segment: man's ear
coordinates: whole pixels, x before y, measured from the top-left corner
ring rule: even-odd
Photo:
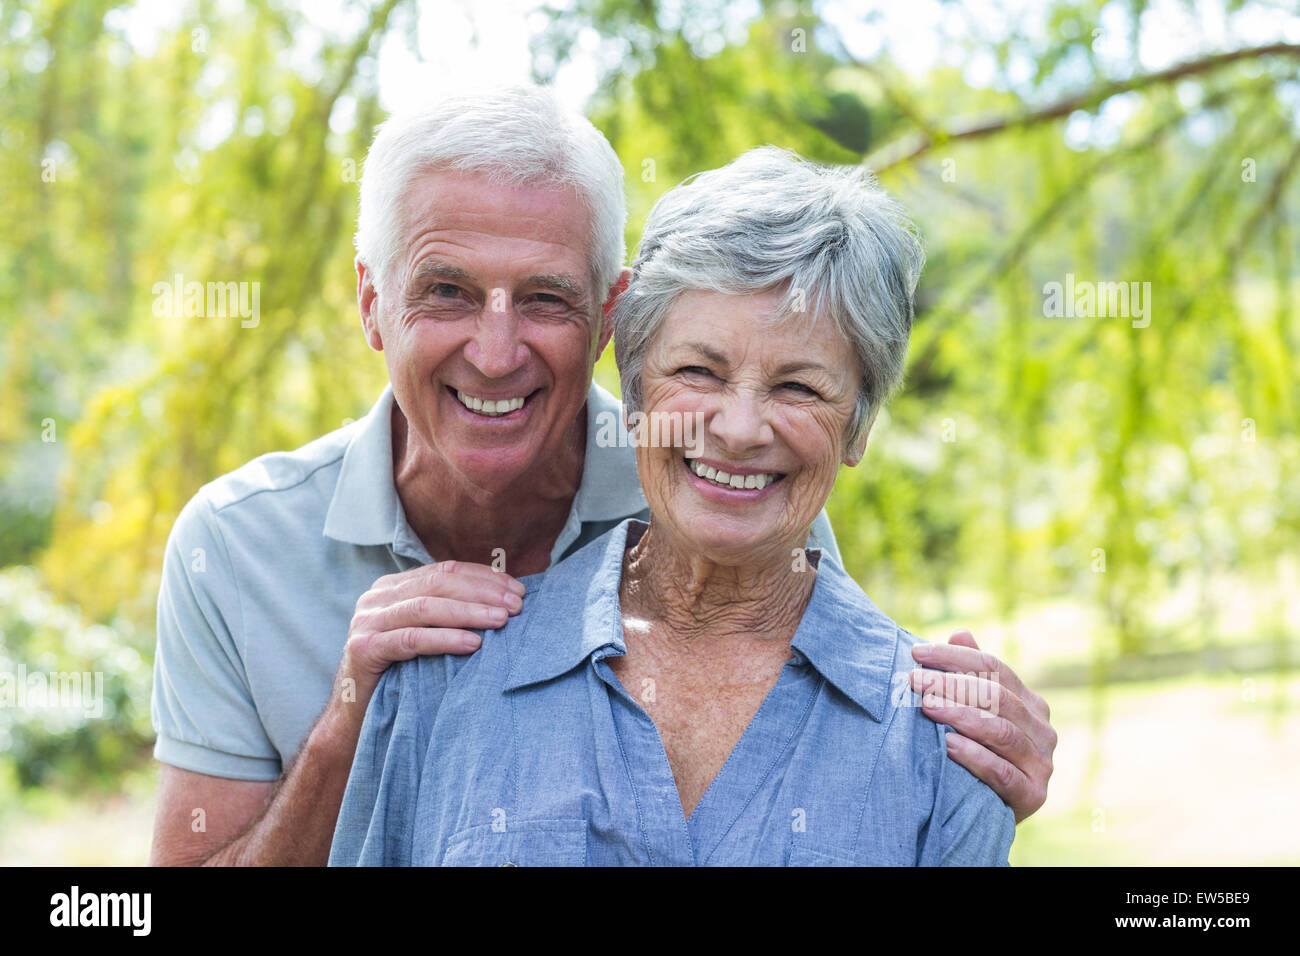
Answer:
[[[354,261],[357,274],[357,297],[362,327],[371,350],[379,352],[383,351],[383,344],[378,321],[378,304],[379,294],[374,283],[374,275],[366,264],[358,258]]]
[[[868,437],[879,410],[879,404],[873,410],[860,435],[845,452],[842,463],[850,467],[854,467],[859,464],[864,455]]]
[[[597,357],[603,352],[613,334],[612,311],[618,299],[626,290],[632,274],[631,268],[624,267],[620,271],[618,278],[610,288],[606,299],[602,306],[602,326]]]

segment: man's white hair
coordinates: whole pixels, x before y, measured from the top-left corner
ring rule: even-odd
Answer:
[[[376,290],[387,291],[408,223],[403,220],[403,197],[420,175],[433,169],[487,174],[491,181],[512,185],[542,185],[574,188],[589,211],[593,243],[588,255],[594,297],[599,304],[617,279],[625,257],[624,232],[626,216],[622,166],[606,138],[585,117],[561,106],[551,91],[537,86],[516,86],[477,94],[449,97],[419,109],[394,115],[379,127],[364,164],[355,245],[359,259],[374,273]]]

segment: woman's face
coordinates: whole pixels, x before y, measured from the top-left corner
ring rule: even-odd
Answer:
[[[693,552],[728,565],[772,560],[804,546],[810,526],[829,496],[841,461],[856,465],[862,448],[846,449],[842,439],[855,405],[860,373],[855,354],[831,321],[798,314],[775,323],[759,323],[782,301],[780,290],[747,296],[695,291],[682,294],[647,349],[642,378],[644,412],[653,436],[655,416],[677,416],[701,423],[691,458],[679,447],[638,447],[638,472],[656,525]]]

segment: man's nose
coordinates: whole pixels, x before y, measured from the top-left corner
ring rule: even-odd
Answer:
[[[768,418],[768,410],[764,401],[759,397],[746,390],[737,390],[721,396],[707,423],[708,435],[728,454],[739,456],[752,453],[769,445],[774,440],[774,433]]]
[[[519,320],[512,307],[507,302],[506,307],[497,309],[486,308],[479,314],[475,333],[466,346],[464,352],[466,358],[485,378],[494,379],[505,378],[518,369],[528,360],[528,349],[519,338]]]

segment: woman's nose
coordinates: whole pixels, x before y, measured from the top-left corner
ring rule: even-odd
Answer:
[[[518,369],[527,361],[528,349],[519,338],[519,320],[512,307],[499,310],[485,308],[479,315],[475,332],[465,347],[465,357],[486,379],[503,379]]]
[[[707,429],[710,437],[729,453],[741,454],[769,445],[773,439],[773,431],[767,417],[765,404],[755,396],[741,391],[721,398],[713,413],[708,419]]]

